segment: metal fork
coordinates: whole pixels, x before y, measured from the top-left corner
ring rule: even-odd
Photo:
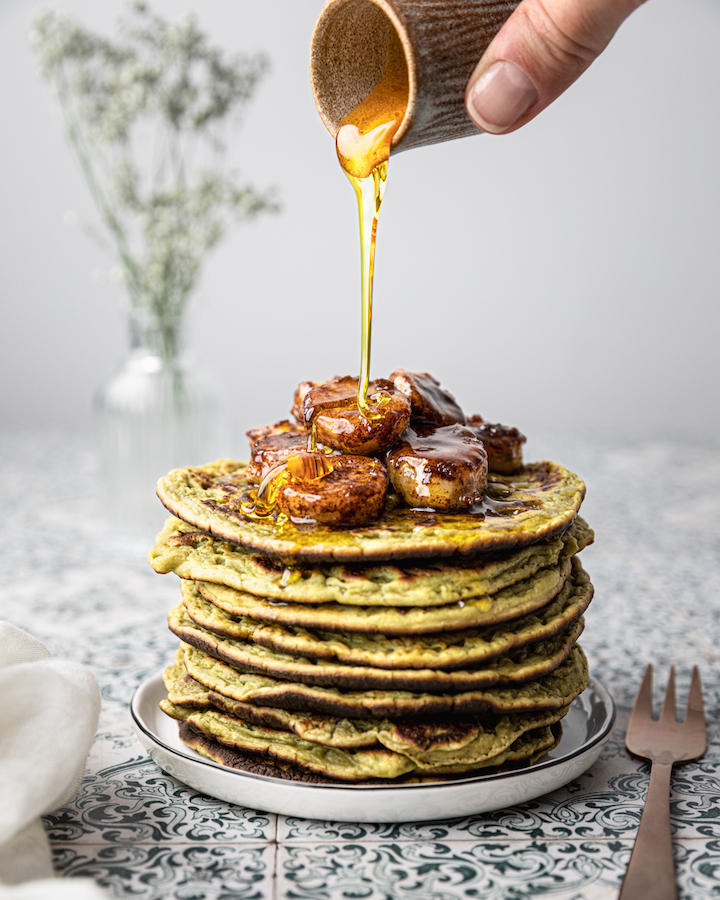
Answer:
[[[627,749],[634,755],[650,760],[652,765],[647,797],[631,858],[620,894],[620,900],[673,900],[677,897],[670,826],[669,798],[672,766],[676,763],[697,759],[704,754],[706,747],[706,732],[699,669],[695,667],[684,721],[680,724],[676,719],[675,667],[671,669],[660,720],[652,720],[652,666],[648,665],[631,715],[626,738]]]

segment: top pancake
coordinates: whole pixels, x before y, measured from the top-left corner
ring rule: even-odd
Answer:
[[[463,557],[524,547],[545,539],[553,539],[565,532],[574,520],[584,496],[585,486],[576,475],[555,462],[530,463],[515,475],[490,476],[487,497],[469,513],[443,513],[399,507],[387,510],[379,520],[363,528],[336,529],[318,525],[311,526],[277,525],[272,518],[259,520],[246,517],[239,509],[240,497],[250,486],[245,477],[246,463],[223,459],[201,467],[174,470],[158,481],[157,495],[168,510],[187,523],[218,538],[291,563],[300,560],[349,562],[436,557]]]

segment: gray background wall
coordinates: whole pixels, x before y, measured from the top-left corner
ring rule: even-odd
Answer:
[[[392,159],[378,245],[372,373],[377,378],[400,366],[432,371],[470,411],[536,431],[641,435],[680,431],[720,436],[718,363],[720,195],[719,162],[720,8],[715,0],[650,0],[623,27],[606,53],[570,91],[536,121],[511,137],[482,136],[397,155]],[[203,0],[155,0],[155,9],[175,15],[192,6],[215,39],[230,48],[265,48],[274,63],[232,148],[238,167],[258,185],[277,184],[285,211],[236,231],[210,259],[192,309],[189,345],[225,385],[236,434],[251,426],[286,416],[295,382],[357,372],[359,355],[358,255],[354,198],[312,102],[307,71],[309,37],[321,0]],[[68,210],[92,220],[92,204],[62,136],[57,112],[26,43],[34,1],[0,1],[0,238],[1,242],[0,427],[87,427],[93,393],[126,352],[126,330],[119,289],[93,280],[92,271],[112,264],[79,230],[63,223]],[[119,0],[65,0],[61,5],[100,29],[109,29],[121,7]]]

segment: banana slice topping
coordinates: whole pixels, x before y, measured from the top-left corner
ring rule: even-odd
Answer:
[[[446,425],[458,423],[465,424],[465,415],[453,396],[441,387],[439,382],[430,374],[412,372],[402,369],[397,369],[389,376],[396,388],[408,398],[411,404],[411,420],[429,424]]]
[[[290,459],[291,476],[279,489],[275,498],[275,504],[294,524],[308,524],[313,523],[347,528],[365,525],[377,519],[383,511],[388,487],[388,474],[382,463],[378,459],[358,456],[339,455],[325,459],[325,464],[308,473],[302,472],[294,461]]]
[[[488,465],[490,471],[502,474],[511,474],[521,468],[523,464],[523,445],[526,441],[526,437],[516,428],[499,424],[492,424],[484,421],[481,416],[474,415],[469,418],[467,423],[473,432],[483,443],[488,455]]]
[[[466,509],[482,499],[487,487],[487,455],[482,443],[469,428],[457,424],[444,426],[420,425],[408,428],[399,445],[388,453],[386,459],[391,482],[395,490],[409,506],[449,511]]]
[[[308,389],[303,401],[303,420],[306,427],[320,443],[346,454],[362,456],[380,455],[394,445],[410,421],[410,400],[396,389],[391,381],[380,379],[369,383],[367,397],[372,413],[369,417],[359,410],[357,401],[358,379],[350,376],[336,378]]]

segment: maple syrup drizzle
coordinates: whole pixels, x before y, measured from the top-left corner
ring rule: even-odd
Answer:
[[[391,143],[406,113],[409,94],[408,72],[403,49],[397,33],[392,29],[389,34],[387,62],[381,79],[371,93],[343,119],[336,138],[336,149],[340,163],[356,193],[359,214],[361,263],[361,361],[357,400],[358,408],[364,417],[371,419],[381,414],[379,409],[389,399],[381,395],[368,397],[371,337],[374,260],[378,217],[385,189]],[[245,490],[239,506],[243,514],[255,518],[265,518],[275,514],[277,497],[283,486],[293,480],[316,480],[327,476],[334,469],[326,454],[318,450],[314,418],[309,424],[307,449],[270,469],[257,489]]]
[[[397,33],[391,28],[388,40],[388,54],[385,69],[380,81],[369,95],[343,119],[336,138],[336,148],[340,163],[356,193],[359,214],[361,263],[361,360],[357,402],[359,410],[367,419],[377,415],[376,408],[368,402],[374,263],[377,223],[385,188],[392,140],[406,113],[409,94],[408,72],[403,49]]]

